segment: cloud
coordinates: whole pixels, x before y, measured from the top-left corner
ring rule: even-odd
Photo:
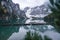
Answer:
[[[20,9],[24,9],[26,7],[33,7],[42,5],[45,1],[46,3],[46,0],[11,0],[15,3],[18,3],[20,5]]]

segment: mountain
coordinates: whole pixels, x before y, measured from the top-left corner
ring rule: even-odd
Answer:
[[[25,11],[21,10],[20,9],[20,14],[21,12],[20,17],[23,18],[27,18],[25,14]]]
[[[12,2],[12,0],[1,0],[1,2],[0,5],[1,7],[0,7],[0,13],[1,15],[0,15],[1,17],[6,17],[7,16],[12,18],[13,17],[14,18],[15,17],[15,18],[20,18],[23,17],[23,15],[26,16],[23,10],[23,13],[22,13],[22,10],[20,10],[19,4],[16,4]],[[24,14],[22,15],[22,14]]]
[[[42,4],[44,5],[34,7],[34,8],[29,9],[26,13],[26,14],[28,18],[33,17],[40,17],[38,18],[42,17],[42,18],[48,15],[48,13],[49,15],[51,11],[50,10],[50,9],[47,4]],[[29,16],[28,17],[28,15],[29,15]]]
[[[30,8],[28,7],[26,7],[25,9],[24,7],[24,12],[28,12],[26,11]]]

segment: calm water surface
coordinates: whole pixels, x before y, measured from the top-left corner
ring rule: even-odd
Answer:
[[[53,40],[60,40],[60,33],[56,31],[58,30],[53,26],[49,24],[50,25],[26,25],[14,26],[0,26],[0,40],[24,40],[25,37],[28,31],[35,32],[37,32],[40,36],[41,34],[42,39],[45,40],[44,37],[45,36],[46,36]],[[27,20],[22,22],[26,23],[40,23],[38,22],[43,23],[47,23],[43,20],[39,21],[41,20],[33,20],[29,19]],[[23,21],[21,21],[17,20],[16,22],[18,23]]]

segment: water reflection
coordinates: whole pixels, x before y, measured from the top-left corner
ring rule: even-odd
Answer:
[[[13,24],[38,24],[41,23],[39,24],[44,23],[45,25],[46,22],[41,18],[36,18],[38,19],[34,18],[25,19],[21,18],[23,19],[14,19],[4,20],[0,20],[0,24],[8,23]]]
[[[42,19],[37,19],[33,20],[33,18],[29,18],[31,19],[27,19],[25,23],[26,24],[38,24],[41,23],[39,24],[44,23],[45,25],[46,22]]]
[[[12,33],[17,32],[18,32],[19,28],[20,27],[18,27],[6,26],[2,27],[4,26],[0,26],[0,40],[6,40],[10,37]]]
[[[28,30],[26,30],[22,27],[18,30],[20,31],[16,33],[15,31],[11,36],[10,36],[8,40],[23,40],[25,35],[26,35],[26,31]]]
[[[60,33],[58,33],[55,31],[46,31],[44,34],[51,38],[53,40],[60,40]]]
[[[0,24],[24,24],[26,20],[27,19],[11,19],[7,20],[3,19],[5,20],[0,20]]]
[[[22,26],[6,26],[6,27],[4,26],[4,27],[3,26],[0,27],[0,40],[25,40],[25,37],[27,35],[27,32],[29,32],[30,31],[31,33],[33,33],[32,36],[35,32],[38,33],[38,35],[41,35],[39,36],[40,38],[42,38],[42,40],[50,39],[49,40],[52,39],[52,40],[60,40],[60,33],[58,33],[54,27],[54,26],[51,25],[22,25]],[[41,37],[40,36],[41,36]]]
[[[60,38],[60,34],[56,32],[55,28],[53,26],[49,25],[25,25],[27,26],[13,27],[15,26],[9,27],[4,27],[2,28],[1,26],[0,31],[1,29],[0,33],[1,32],[0,36],[1,40],[4,40],[3,37],[6,39],[11,40],[24,40],[25,36],[28,31],[35,32],[39,33],[44,40],[44,37],[45,35],[48,36],[48,37],[54,39],[52,40],[56,40],[53,38],[60,39],[59,36]],[[18,32],[15,31],[16,29],[17,31]],[[5,30],[6,30],[6,31],[5,32]],[[13,31],[13,32],[12,33],[12,31]],[[8,36],[7,37],[7,35],[8,35]],[[53,36],[52,37],[52,35],[53,35]],[[54,37],[55,36],[57,37]]]

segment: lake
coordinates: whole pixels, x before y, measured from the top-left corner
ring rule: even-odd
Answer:
[[[31,25],[31,22],[32,24],[47,23],[47,22],[45,22],[43,19],[34,19],[32,20],[32,19],[23,20],[22,19],[20,20],[19,18],[18,20],[13,20],[12,22],[8,22],[8,21],[6,23],[11,23],[11,24],[17,23],[19,24],[22,23],[22,25],[19,25],[19,26],[12,26],[12,25],[9,26],[0,26],[0,40],[27,40],[27,38],[29,38],[29,37],[27,37],[27,34],[30,33],[31,35],[34,35],[35,32],[37,33],[40,39],[40,40],[60,40],[60,34],[55,27],[56,27],[50,24],[44,24],[44,25]],[[23,22],[24,24],[30,24],[30,25],[23,25]],[[1,22],[0,20],[0,23],[4,22],[3,21]],[[32,39],[31,40],[33,40],[33,37],[31,37]],[[0,25],[2,25],[0,24]],[[11,20],[10,20],[11,21]],[[5,23],[4,23],[5,24]],[[26,38],[27,37],[27,38]]]

